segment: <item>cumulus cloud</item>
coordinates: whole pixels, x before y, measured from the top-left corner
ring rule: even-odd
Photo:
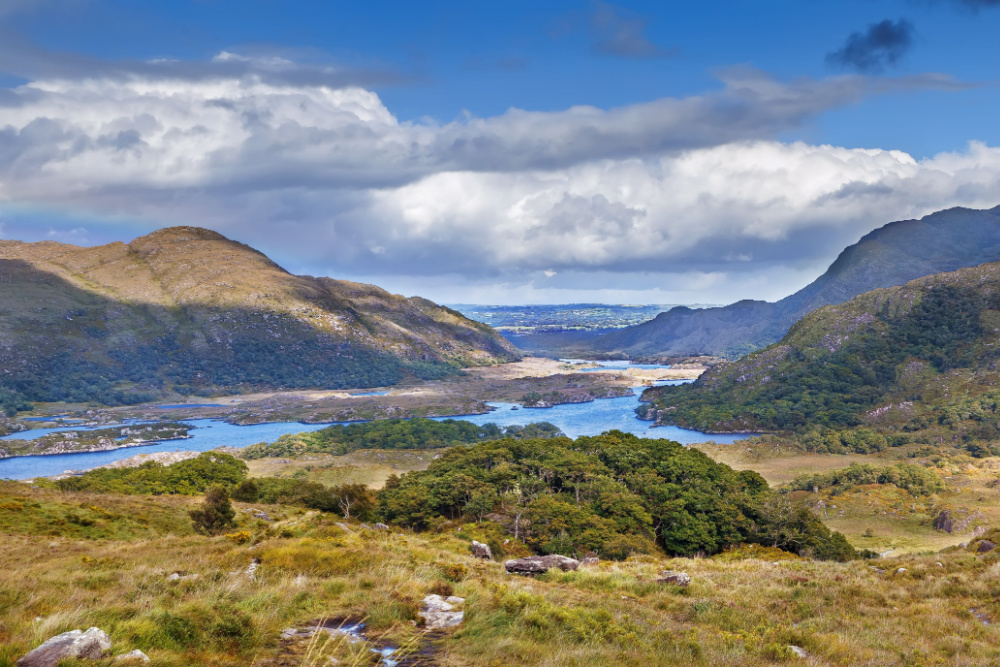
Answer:
[[[439,124],[400,122],[372,91],[356,85],[307,84],[266,77],[262,70],[293,72],[295,65],[281,59],[249,63],[249,74],[190,77],[129,73],[89,77],[59,76],[37,79],[0,95],[0,211],[7,215],[33,208],[84,216],[88,238],[101,238],[100,220],[133,221],[138,232],[169,224],[202,224],[265,250],[294,270],[370,279],[410,294],[462,284],[474,293],[522,292],[625,294],[630,282],[658,280],[675,284],[645,297],[671,302],[700,288],[714,292],[695,301],[747,296],[750,288],[766,291],[816,271],[839,249],[879,224],[953,205],[993,206],[1000,197],[1000,151],[984,145],[918,162],[902,152],[776,142],[773,137],[824,112],[881,93],[927,87],[954,88],[963,84],[939,77],[884,78],[851,76],[781,82],[748,68],[724,71],[719,90],[685,98],[670,98],[609,110],[581,106],[550,114],[513,109],[499,116]],[[243,63],[245,57],[227,52],[214,61]]]
[[[904,19],[894,22],[888,19],[869,25],[866,31],[852,33],[841,48],[827,55],[827,63],[847,67],[862,72],[881,72],[886,66],[894,64],[911,48],[914,30],[912,24]]]

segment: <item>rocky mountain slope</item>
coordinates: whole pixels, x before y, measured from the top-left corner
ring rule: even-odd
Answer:
[[[410,375],[433,377],[453,372],[460,366],[490,364],[519,358],[515,348],[490,328],[422,298],[403,298],[371,285],[290,274],[256,250],[204,229],[174,226],[131,241],[86,249],[52,242],[30,243],[0,240],[0,403],[9,411],[26,401],[97,401],[110,404],[149,399],[172,391],[184,394],[242,390],[316,387],[333,388],[391,385]]]
[[[777,341],[805,314],[822,306],[842,303],[855,296],[874,289],[895,286],[923,276],[1000,260],[1000,206],[989,210],[954,208],[931,214],[921,219],[892,222],[868,234],[857,243],[844,250],[824,274],[802,290],[775,303],[745,300],[720,308],[694,309],[677,307],[659,315],[654,320],[605,335],[592,343],[594,350],[607,354],[625,354],[631,357],[713,355],[733,359]]]
[[[1000,262],[924,277],[901,286],[871,291],[845,303],[816,310],[794,325],[781,341],[734,363],[713,367],[690,386],[649,389],[644,397],[653,402],[644,409],[646,418],[703,429],[721,431],[802,431],[807,429],[870,426],[884,431],[913,432],[934,427],[952,427],[953,435],[992,443],[1000,437]]]

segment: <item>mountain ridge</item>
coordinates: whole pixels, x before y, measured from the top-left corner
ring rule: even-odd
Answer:
[[[88,248],[52,242],[0,241],[0,368],[0,401],[9,409],[13,401],[82,400],[102,395],[101,402],[121,402],[174,392],[219,392],[269,388],[341,388],[394,384],[407,375],[434,377],[453,372],[460,366],[490,364],[520,358],[516,348],[487,326],[419,297],[406,298],[363,283],[291,274],[257,250],[212,231],[192,226],[161,229],[126,244],[119,242]]]
[[[745,300],[721,307],[696,310],[676,307],[647,322],[604,335],[592,343],[593,349],[599,353],[633,357],[654,356],[670,357],[719,356],[734,359],[777,341],[805,314],[825,305],[834,305],[871,290],[903,284],[919,277],[1000,260],[1000,206],[982,210],[957,207],[936,212],[919,219],[891,222],[866,234],[856,243],[844,249],[824,273],[803,289],[776,302]]]

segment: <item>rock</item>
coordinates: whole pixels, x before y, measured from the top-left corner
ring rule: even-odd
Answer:
[[[137,649],[128,653],[117,656],[114,661],[117,662],[133,662],[150,663],[150,658],[145,653]]]
[[[258,569],[262,562],[261,558],[253,558],[250,564],[247,568],[243,573],[246,578],[252,581],[256,580],[256,573]]]
[[[690,576],[686,573],[682,572],[668,571],[661,571],[661,577],[656,580],[659,583],[676,585],[682,587],[686,587],[690,584],[691,580]]]
[[[795,657],[800,658],[809,658],[809,653],[802,648],[794,645],[789,645],[788,648],[793,653]]]
[[[559,555],[549,555],[545,556],[536,556],[505,561],[505,568],[508,573],[515,574],[532,575],[543,574],[552,568],[557,568],[563,571],[574,571],[578,569],[580,562],[574,559]]]
[[[166,581],[174,581],[193,580],[198,579],[200,575],[196,573],[185,575],[183,575],[178,572],[175,572],[166,577]]]
[[[389,531],[391,529],[386,524],[382,523],[376,523],[374,527],[377,530],[385,531]]]
[[[948,533],[952,533],[954,529],[954,521],[949,510],[944,510],[934,519],[933,524],[934,528]]]
[[[600,563],[598,557],[594,556],[587,556],[580,561],[580,567],[589,567],[596,566]]]
[[[471,546],[472,552],[474,557],[483,559],[492,560],[492,553],[490,547],[486,544],[473,540]]]
[[[996,544],[989,540],[983,540],[978,543],[976,549],[976,553],[987,553],[992,551],[996,548]]]
[[[347,524],[341,523],[337,522],[339,523],[335,523],[336,526],[342,530],[348,533],[352,533],[354,532]]]
[[[59,661],[67,658],[98,659],[102,658],[104,654],[110,651],[112,647],[110,637],[103,631],[94,626],[85,631],[78,629],[63,633],[51,638],[38,647],[28,653],[16,662],[17,667],[56,667]]]
[[[261,510],[252,508],[244,510],[246,513],[250,514],[255,518],[269,522],[273,520],[267,513]]]
[[[464,604],[464,599],[455,596],[443,597],[439,595],[427,595],[423,601],[424,609],[417,614],[423,619],[426,628],[430,630],[444,629],[458,625],[464,620],[464,611],[455,611],[455,607]]]
[[[908,571],[907,568],[906,568],[901,567],[896,570],[896,574],[902,574]]]
[[[359,526],[363,529],[372,530],[372,527],[366,524],[363,523]]]

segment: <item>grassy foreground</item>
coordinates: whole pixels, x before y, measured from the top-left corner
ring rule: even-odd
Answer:
[[[0,643],[0,666],[12,665],[21,654],[58,632],[97,625],[112,635],[115,655],[141,648],[156,665],[326,665],[332,655],[343,664],[374,664],[378,658],[370,647],[391,645],[416,652],[415,664],[458,665],[757,665],[796,661],[787,646],[800,646],[811,654],[806,664],[857,665],[975,665],[1000,661],[997,630],[983,621],[1000,619],[1000,555],[975,556],[965,551],[897,559],[868,562],[814,562],[760,547],[709,559],[641,558],[533,579],[507,576],[500,563],[475,560],[468,554],[472,528],[453,525],[425,534],[340,529],[336,517],[289,507],[259,506],[277,520],[269,524],[241,513],[241,526],[228,537],[195,536],[185,512],[201,498],[95,495],[34,489],[22,484],[0,483]],[[450,633],[427,634],[415,624],[421,599],[430,592],[465,597],[466,622]],[[364,619],[371,645],[281,639],[282,628],[306,628],[323,619],[335,623]],[[688,590],[654,582],[662,569],[686,570],[693,578]],[[252,579],[244,573],[254,557],[263,561]],[[171,572],[198,577],[168,581]]]

